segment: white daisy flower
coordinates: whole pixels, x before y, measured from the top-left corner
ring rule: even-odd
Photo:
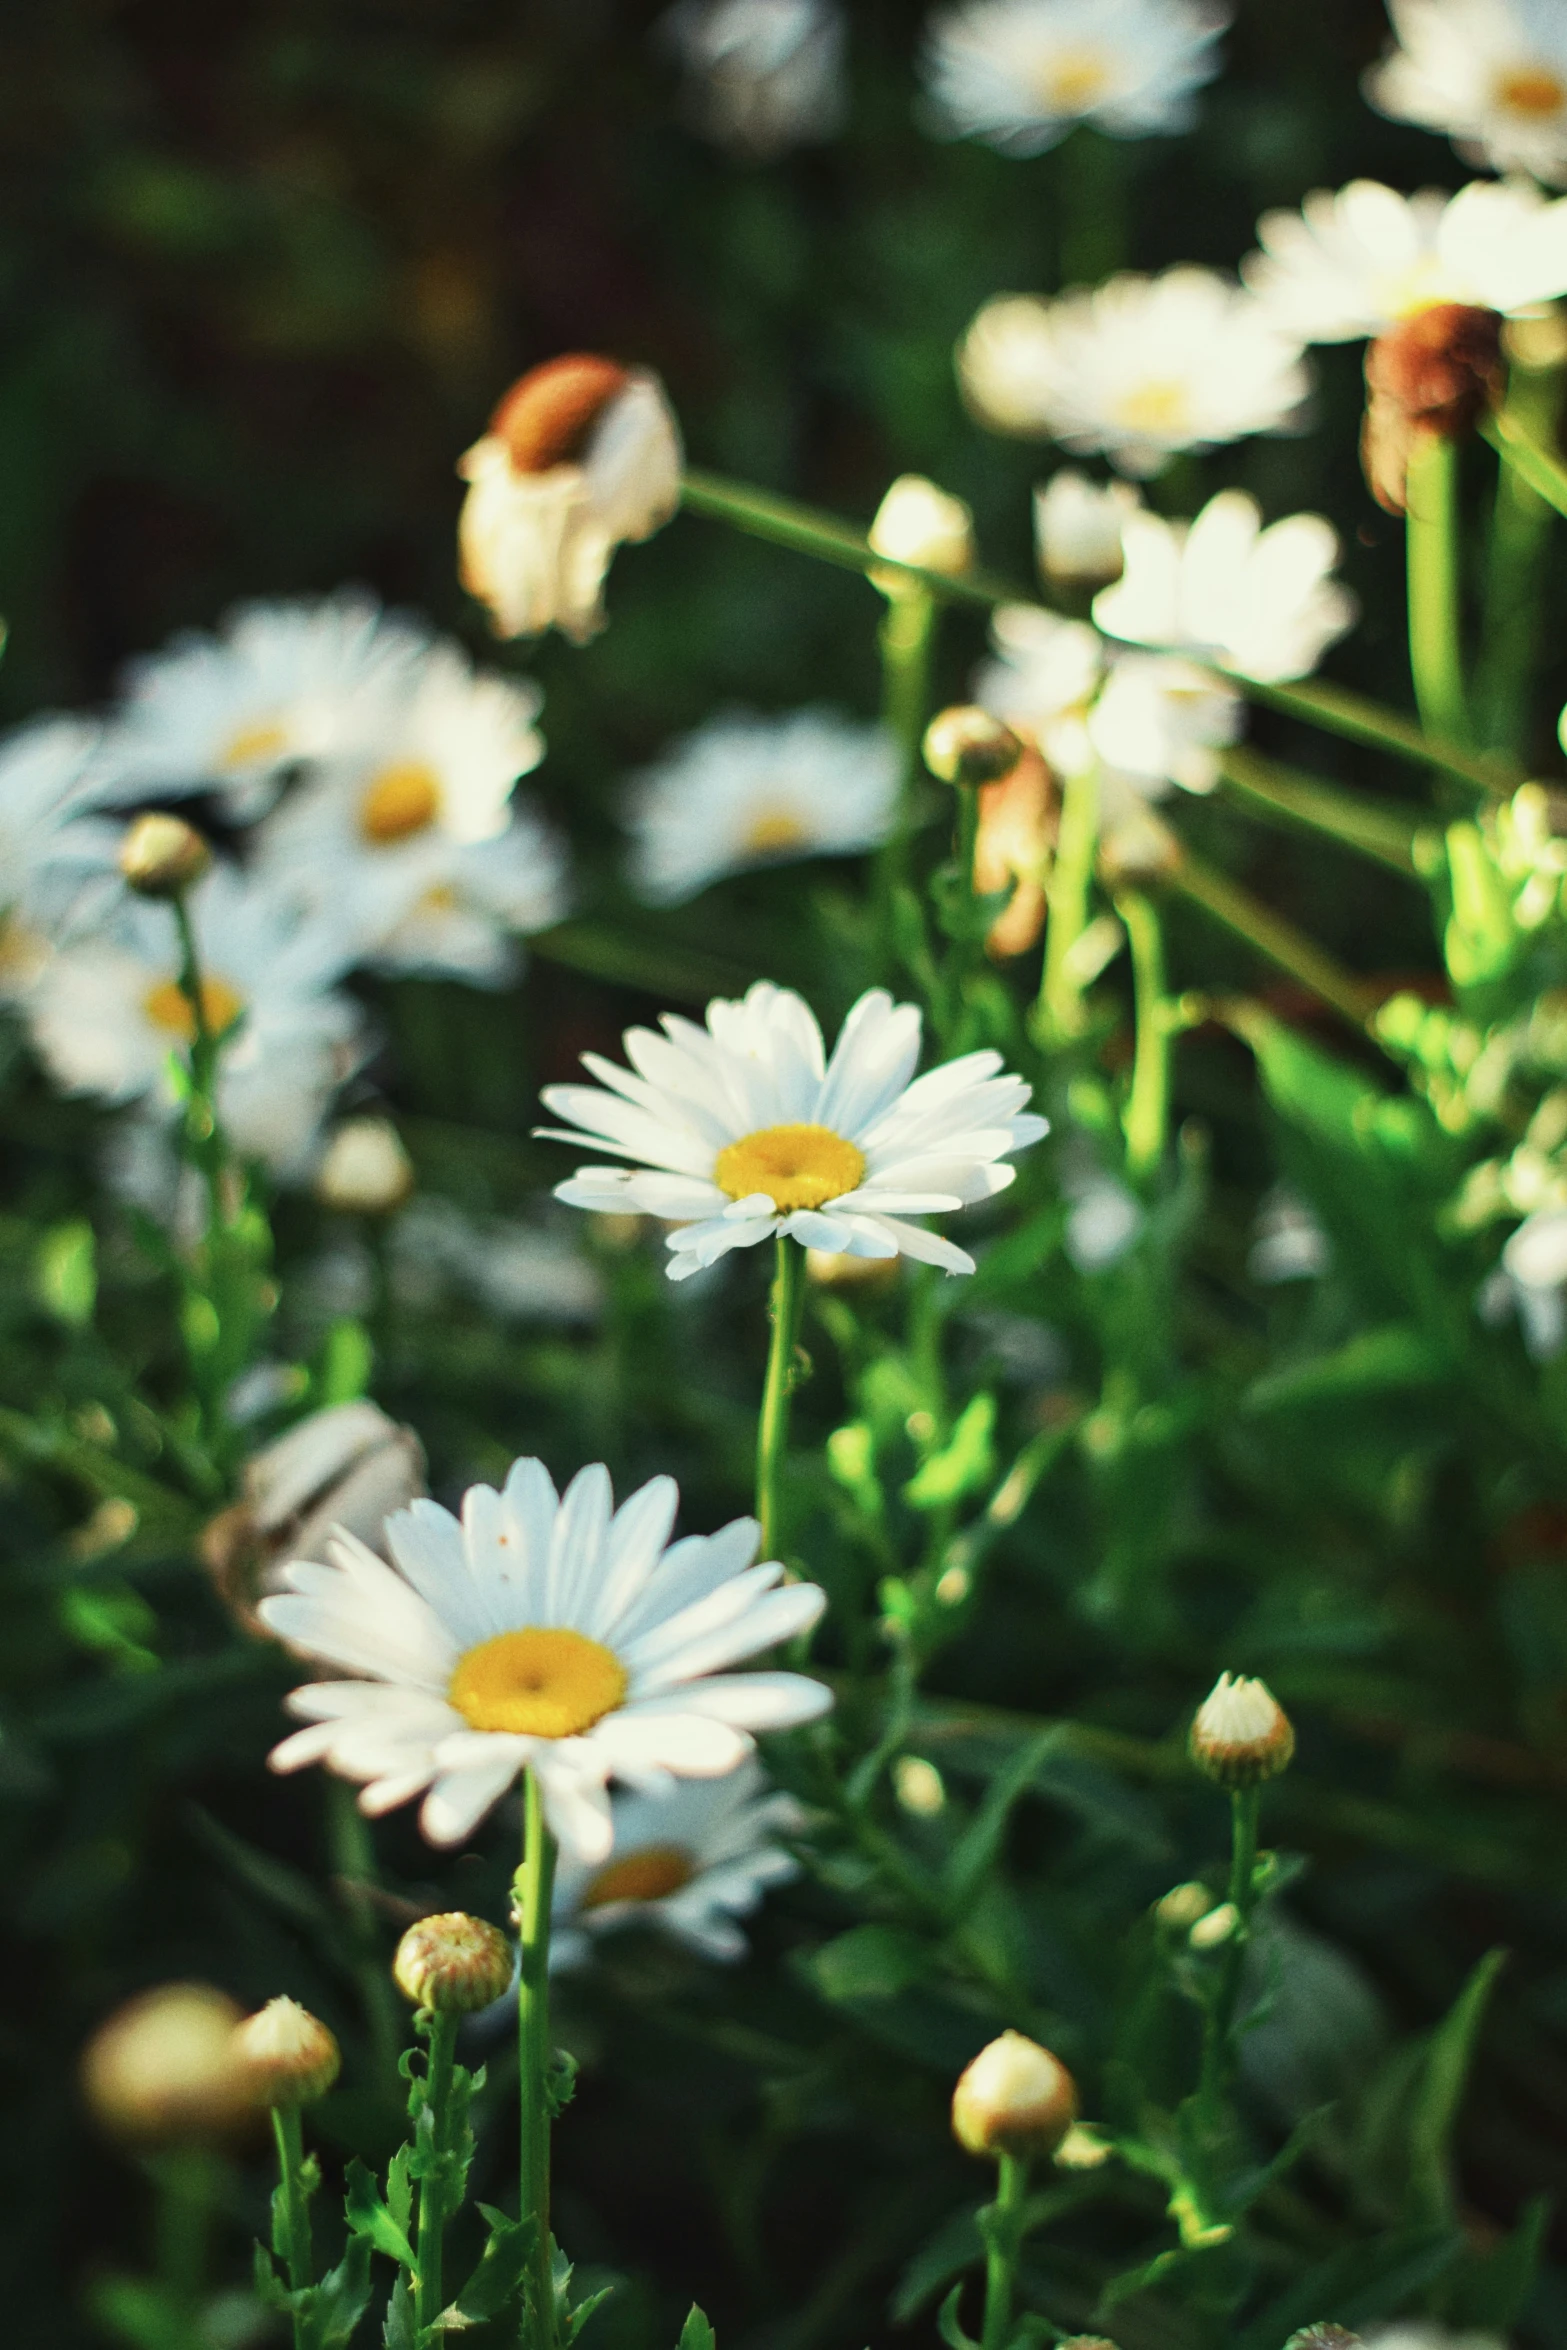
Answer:
[[[188,903],[202,963],[207,1022],[222,1039],[218,1100],[219,1116],[236,1151],[286,1174],[297,1170],[309,1154],[329,1098],[364,1053],[359,1007],[331,985],[341,971],[342,953],[323,925],[311,925],[231,867],[217,864],[190,894]],[[128,898],[107,934],[65,945],[50,957],[26,1002],[36,1047],[63,1088],[121,1104],[144,1098],[171,1117],[179,1107],[176,1067],[192,1037],[191,1013],[178,983],[180,960],[174,921],[168,907]]]
[[[1319,1278],[1332,1268],[1332,1243],[1308,1201],[1284,1184],[1274,1188],[1259,1205],[1253,1239],[1246,1266],[1251,1280],[1267,1285]]]
[[[1451,137],[1466,161],[1502,172],[1523,171],[1552,184],[1567,182],[1567,20],[1557,0],[1389,0],[1389,13],[1398,41],[1382,63],[1367,72],[1363,86],[1370,104],[1394,119],[1418,123]]]
[[[682,456],[677,424],[656,375],[596,355],[570,354],[547,362],[519,378],[496,408],[487,431],[461,458],[457,471],[470,485],[459,524],[461,584],[488,608],[497,633],[512,638],[557,626],[576,644],[591,638],[604,624],[603,586],[613,552],[621,543],[646,539],[671,518],[679,503]]]
[[[971,0],[934,18],[927,44],[924,74],[939,128],[948,136],[977,136],[1007,153],[1024,157],[1048,150],[1084,120],[1115,136],[1128,138],[1187,130],[1195,120],[1195,93],[1221,70],[1215,44],[1230,21],[1230,10],[1190,0]]]
[[[974,679],[974,701],[1035,744],[1051,767],[1061,774],[1080,773],[1093,758],[1086,718],[1104,674],[1106,649],[1097,631],[1085,622],[1064,620],[1036,605],[1005,605],[994,609],[990,633],[995,659],[981,667]]]
[[[282,1742],[270,1760],[282,1772],[320,1761],[362,1786],[361,1807],[374,1816],[423,1793],[421,1829],[435,1844],[459,1843],[526,1769],[535,1773],[549,1826],[567,1854],[592,1867],[609,1859],[612,1835],[607,1783],[613,1776],[645,1793],[667,1793],[671,1778],[729,1773],[753,1750],[752,1732],[790,1727],[821,1715],[832,1701],[826,1687],[792,1672],[729,1673],[726,1667],[806,1632],[820,1617],[826,1596],[812,1584],[783,1584],[780,1563],[753,1564],[760,1529],[749,1519],[669,1545],[679,1495],[673,1479],[656,1477],[615,1511],[607,1469],[585,1467],[560,1498],[540,1461],[516,1462],[502,1492],[476,1485],[465,1495],[461,1522],[434,1502],[421,1499],[386,1521],[391,1567],[350,1535],[329,1540],[330,1565],[297,1560],[287,1571],[292,1590],[261,1605],[267,1627],[290,1645],[357,1676],[296,1689],[288,1704],[309,1726]]]
[[[1511,313],[1567,293],[1567,199],[1552,201],[1522,183],[1473,182],[1452,196],[1433,189],[1408,197],[1376,181],[1358,180],[1336,192],[1320,190],[1308,196],[1299,211],[1271,211],[1258,222],[1259,248],[1241,264],[1243,282],[1282,329],[1312,343],[1380,336],[1423,309],[1447,303]]]
[[[661,30],[684,68],[686,108],[693,125],[701,134],[751,160],[767,160],[799,145],[827,140],[841,128],[847,106],[845,18],[834,0],[683,0],[664,17]]]
[[[1121,481],[1101,486],[1075,468],[1064,467],[1034,493],[1035,543],[1040,572],[1047,582],[1064,589],[1096,589],[1115,581],[1123,568],[1122,524],[1141,507],[1140,495],[1133,485]]]
[[[218,791],[234,816],[247,820],[266,809],[290,769],[326,756],[353,738],[366,697],[373,697],[406,675],[426,649],[428,633],[412,621],[388,615],[370,595],[348,589],[324,600],[256,602],[234,610],[216,635],[186,632],[161,653],[134,661],[127,673],[124,705],[104,736],[94,780],[100,798],[111,805]]]
[[[995,1195],[1015,1179],[1005,1156],[1043,1137],[1049,1122],[1024,1110],[1032,1090],[989,1050],[970,1053],[914,1079],[921,1041],[921,1012],[872,989],[851,1009],[829,1062],[815,1016],[796,993],[758,980],[742,1000],[710,1002],[705,1029],[673,1014],[663,1015],[664,1035],[632,1028],[624,1040],[632,1071],[584,1054],[600,1085],[545,1088],[544,1105],[579,1131],[539,1130],[554,1139],[580,1144],[585,1136],[636,1167],[585,1166],[554,1193],[569,1205],[611,1214],[634,1210],[680,1222],[669,1238],[671,1279],[685,1279],[730,1251],[785,1233],[807,1247],[877,1259],[906,1255],[957,1273],[975,1270],[971,1257],[907,1217],[944,1213]]]
[[[1135,803],[1162,799],[1173,785],[1201,795],[1213,791],[1220,777],[1219,751],[1241,738],[1246,721],[1242,696],[1204,669],[1171,655],[1125,653],[1116,658],[1088,721],[1089,738],[1100,763],[1102,816],[1107,823],[1119,815],[1135,813]]]
[[[1567,1208],[1545,1208],[1526,1218],[1508,1238],[1486,1292],[1482,1292],[1482,1310],[1494,1321],[1510,1306],[1518,1313],[1529,1354],[1536,1360],[1553,1360],[1567,1343]]]
[[[351,957],[381,969],[450,973],[478,984],[503,984],[518,968],[513,936],[549,926],[565,909],[563,846],[533,811],[511,805],[512,786],[544,753],[535,722],[542,699],[536,687],[475,674],[456,646],[434,647],[397,690],[364,709],[360,739],[289,798],[260,829],[256,869],[282,894],[331,919]]]
[[[1189,527],[1143,511],[1128,517],[1123,530],[1124,576],[1094,599],[1094,620],[1107,634],[1139,644],[1186,651],[1263,682],[1306,677],[1329,645],[1353,626],[1358,606],[1331,574],[1340,554],[1337,535],[1319,515],[1299,514],[1262,529],[1260,508],[1246,492],[1227,489],[1214,497]]]
[[[1255,297],[1210,270],[1184,265],[1154,278],[1122,273],[1093,291],[1072,291],[1053,301],[1031,296],[1001,296],[981,308],[959,347],[959,369],[964,392],[981,422],[1018,435],[1052,438],[1077,453],[1106,453],[1121,471],[1139,477],[1153,476],[1178,451],[1210,448],[1255,433],[1294,429],[1310,385],[1299,342]]]
[[[90,780],[100,732],[94,723],[58,716],[33,721],[0,740],[0,994],[17,994],[37,975],[52,945],[93,925],[122,892],[116,857],[123,827],[96,817]]]
[[[751,1757],[722,1779],[687,1781],[660,1795],[629,1794],[612,1798],[613,1853],[598,1867],[563,1856],[554,1885],[551,1968],[567,1969],[585,1963],[598,1936],[634,1922],[655,1926],[707,1958],[731,1963],[746,1956],[746,1938],[735,1920],[753,1913],[770,1887],[794,1879],[799,1865],[780,1840],[802,1828],[804,1816],[792,1797],[771,1787],[759,1763]]]
[[[724,876],[802,857],[858,854],[885,839],[896,812],[901,760],[892,736],[880,726],[855,723],[826,710],[810,709],[775,718],[743,712],[720,715],[675,744],[662,760],[636,780],[628,812],[632,836],[631,883],[638,896],[652,903],[681,904]]]

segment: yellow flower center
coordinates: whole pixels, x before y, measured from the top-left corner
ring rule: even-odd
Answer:
[[[1043,62],[1036,78],[1038,94],[1043,104],[1052,112],[1069,113],[1084,111],[1105,95],[1111,79],[1104,53],[1091,49],[1061,50]]]
[[[278,721],[254,722],[239,728],[218,755],[215,764],[221,772],[229,773],[279,757],[287,752],[291,739],[289,730]]]
[[[728,1145],[717,1156],[712,1179],[734,1200],[765,1192],[781,1212],[816,1208],[857,1188],[867,1164],[857,1146],[825,1127],[810,1123],[794,1123],[758,1130]]]
[[[650,1902],[672,1895],[690,1882],[696,1872],[694,1857],[680,1847],[660,1845],[647,1847],[610,1862],[590,1879],[579,1900],[579,1909],[586,1911],[625,1901]]]
[[[383,768],[369,783],[360,802],[359,823],[362,834],[372,844],[383,845],[404,839],[428,828],[439,812],[441,796],[438,776],[430,766],[420,761],[401,761]]]
[[[562,1627],[529,1627],[496,1636],[467,1651],[459,1660],[448,1688],[449,1702],[475,1730],[560,1738],[579,1734],[620,1705],[627,1690],[627,1675],[617,1658],[606,1647],[574,1630]]]
[[[143,1011],[152,1024],[184,1042],[191,1042],[196,1028],[191,1007],[183,990],[174,979],[164,980],[153,986],[143,999]],[[212,1036],[221,1036],[234,1025],[244,1008],[244,999],[220,977],[208,976],[201,981],[201,1002],[206,1028]]]
[[[1494,93],[1496,105],[1504,111],[1540,120],[1556,116],[1567,103],[1567,89],[1556,75],[1544,67],[1530,66],[1505,73],[1497,80]]]
[[[1136,429],[1158,432],[1182,429],[1189,415],[1190,406],[1188,386],[1180,380],[1151,380],[1129,392],[1119,404],[1120,422]]]
[[[741,844],[743,852],[754,857],[784,853],[806,844],[810,837],[808,827],[794,814],[782,808],[760,810],[745,831]]]

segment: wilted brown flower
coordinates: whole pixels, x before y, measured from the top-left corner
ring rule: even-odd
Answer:
[[[1381,506],[1393,513],[1405,511],[1407,468],[1415,439],[1425,433],[1455,441],[1472,431],[1481,414],[1500,399],[1506,381],[1501,348],[1502,320],[1493,310],[1449,302],[1422,308],[1370,343],[1364,364],[1368,396],[1362,440],[1362,458],[1368,484]]]
[[[1010,900],[991,925],[986,950],[998,961],[1026,953],[1041,937],[1046,917],[1045,879],[1059,819],[1059,799],[1049,770],[1037,751],[1029,747],[1007,775],[980,788],[973,884],[980,895],[997,894],[1011,887]]]

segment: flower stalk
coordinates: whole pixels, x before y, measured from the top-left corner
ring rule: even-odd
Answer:
[[[1172,1028],[1171,1009],[1167,997],[1162,923],[1156,902],[1143,891],[1126,889],[1116,895],[1116,910],[1127,932],[1133,973],[1135,1017],[1135,1041],[1132,1080],[1122,1116],[1128,1173],[1139,1182],[1155,1174],[1163,1160],[1168,1130]]]
[[[1095,843],[1097,835],[1099,783],[1097,768],[1091,765],[1064,780],[1058,841],[1046,888],[1049,910],[1044,967],[1038,1008],[1042,1027],[1052,1042],[1065,1042],[1081,1036],[1086,1025],[1082,982],[1075,974],[1073,950],[1088,924]]]
[[[1235,2020],[1256,1897],[1256,1870],[1260,1800],[1259,1785],[1235,1788],[1231,1794],[1231,1854],[1227,1901],[1236,1920],[1222,1951],[1218,1981],[1205,2015],[1198,2099],[1202,2113],[1214,2127],[1221,2121],[1223,2102],[1234,2065]]]
[[[423,2104],[431,2123],[420,2176],[414,2299],[416,2328],[422,2340],[426,2329],[435,2325],[443,2307],[443,2255],[445,2231],[452,2214],[448,2192],[453,2169],[461,2170],[461,2158],[456,2142],[463,2124],[454,2092],[455,2054],[459,2015],[438,2009],[421,2018],[419,2028],[426,2036],[426,2067]]]
[[[314,2280],[312,2234],[309,2210],[309,2187],[299,2105],[273,2105],[271,2121],[278,2161],[279,2185],[274,2224],[274,2246],[283,2263],[291,2294],[301,2297]],[[311,2331],[305,2302],[296,2299],[291,2314],[295,2350],[311,2350]]]
[[[770,1330],[769,1351],[758,1427],[756,1477],[756,1514],[761,1527],[760,1555],[764,1560],[776,1557],[781,1534],[780,1477],[787,1450],[795,1355],[804,1300],[804,1255],[798,1244],[781,1230],[775,1238],[775,1266],[768,1307]]]
[[[1425,431],[1415,435],[1408,460],[1406,538],[1409,644],[1416,703],[1424,728],[1433,735],[1465,744],[1469,739],[1469,719],[1462,662],[1458,513],[1458,444],[1441,432]]]
[[[1011,2333],[1013,2305],[1022,2246],[1029,2165],[1025,2156],[1003,2152],[999,2157],[996,2200],[981,2214],[980,2223],[986,2246],[986,2290],[980,2350],[1005,2350]]]
[[[520,2119],[520,2217],[533,2222],[527,2288],[532,2350],[552,2350],[554,2338],[554,2298],[550,2216],[550,2098],[549,1947],[555,1847],[544,1818],[541,1789],[531,1769],[524,1776],[524,1840],[522,1861],[514,1880],[515,1917],[521,1939],[518,2002]]]
[[[893,829],[882,857],[883,871],[890,886],[906,882],[916,793],[923,773],[921,745],[929,709],[933,655],[940,607],[931,589],[921,582],[901,583],[888,587],[886,609],[878,632],[883,679],[883,711],[887,728],[897,742],[900,758],[899,794]]]

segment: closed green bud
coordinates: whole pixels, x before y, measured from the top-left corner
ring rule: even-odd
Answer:
[[[129,827],[119,851],[120,870],[128,885],[139,894],[156,900],[176,897],[200,880],[211,864],[210,850],[201,835],[185,819],[169,813],[151,812],[138,817]]]
[[[1289,1719],[1263,1681],[1224,1673],[1196,1714],[1190,1736],[1190,1754],[1199,1769],[1216,1784],[1232,1790],[1252,1787],[1279,1774],[1290,1764],[1296,1742]]]
[[[393,1974],[399,1989],[418,2008],[445,2014],[472,2014],[492,2004],[509,1986],[513,1971],[513,1955],[510,1941],[490,1923],[466,1913],[454,1912],[425,1917],[405,1932],[394,1955]]]
[[[982,2050],[961,2075],[952,2099],[952,2127],[959,2142],[968,2152],[983,2156],[1046,2156],[1056,2152],[1077,2118],[1077,2090],[1071,2075],[1052,2053],[1015,2030],[1008,2030]]]
[[[234,2028],[233,2049],[252,2085],[257,2104],[286,2110],[315,2102],[334,2084],[341,2067],[341,2052],[332,2031],[301,2005],[288,1997],[278,1997]]]
[[[922,748],[925,765],[938,780],[958,788],[978,788],[1007,777],[1023,758],[1025,746],[1011,727],[979,707],[959,705],[943,710],[932,720],[925,733]]]

